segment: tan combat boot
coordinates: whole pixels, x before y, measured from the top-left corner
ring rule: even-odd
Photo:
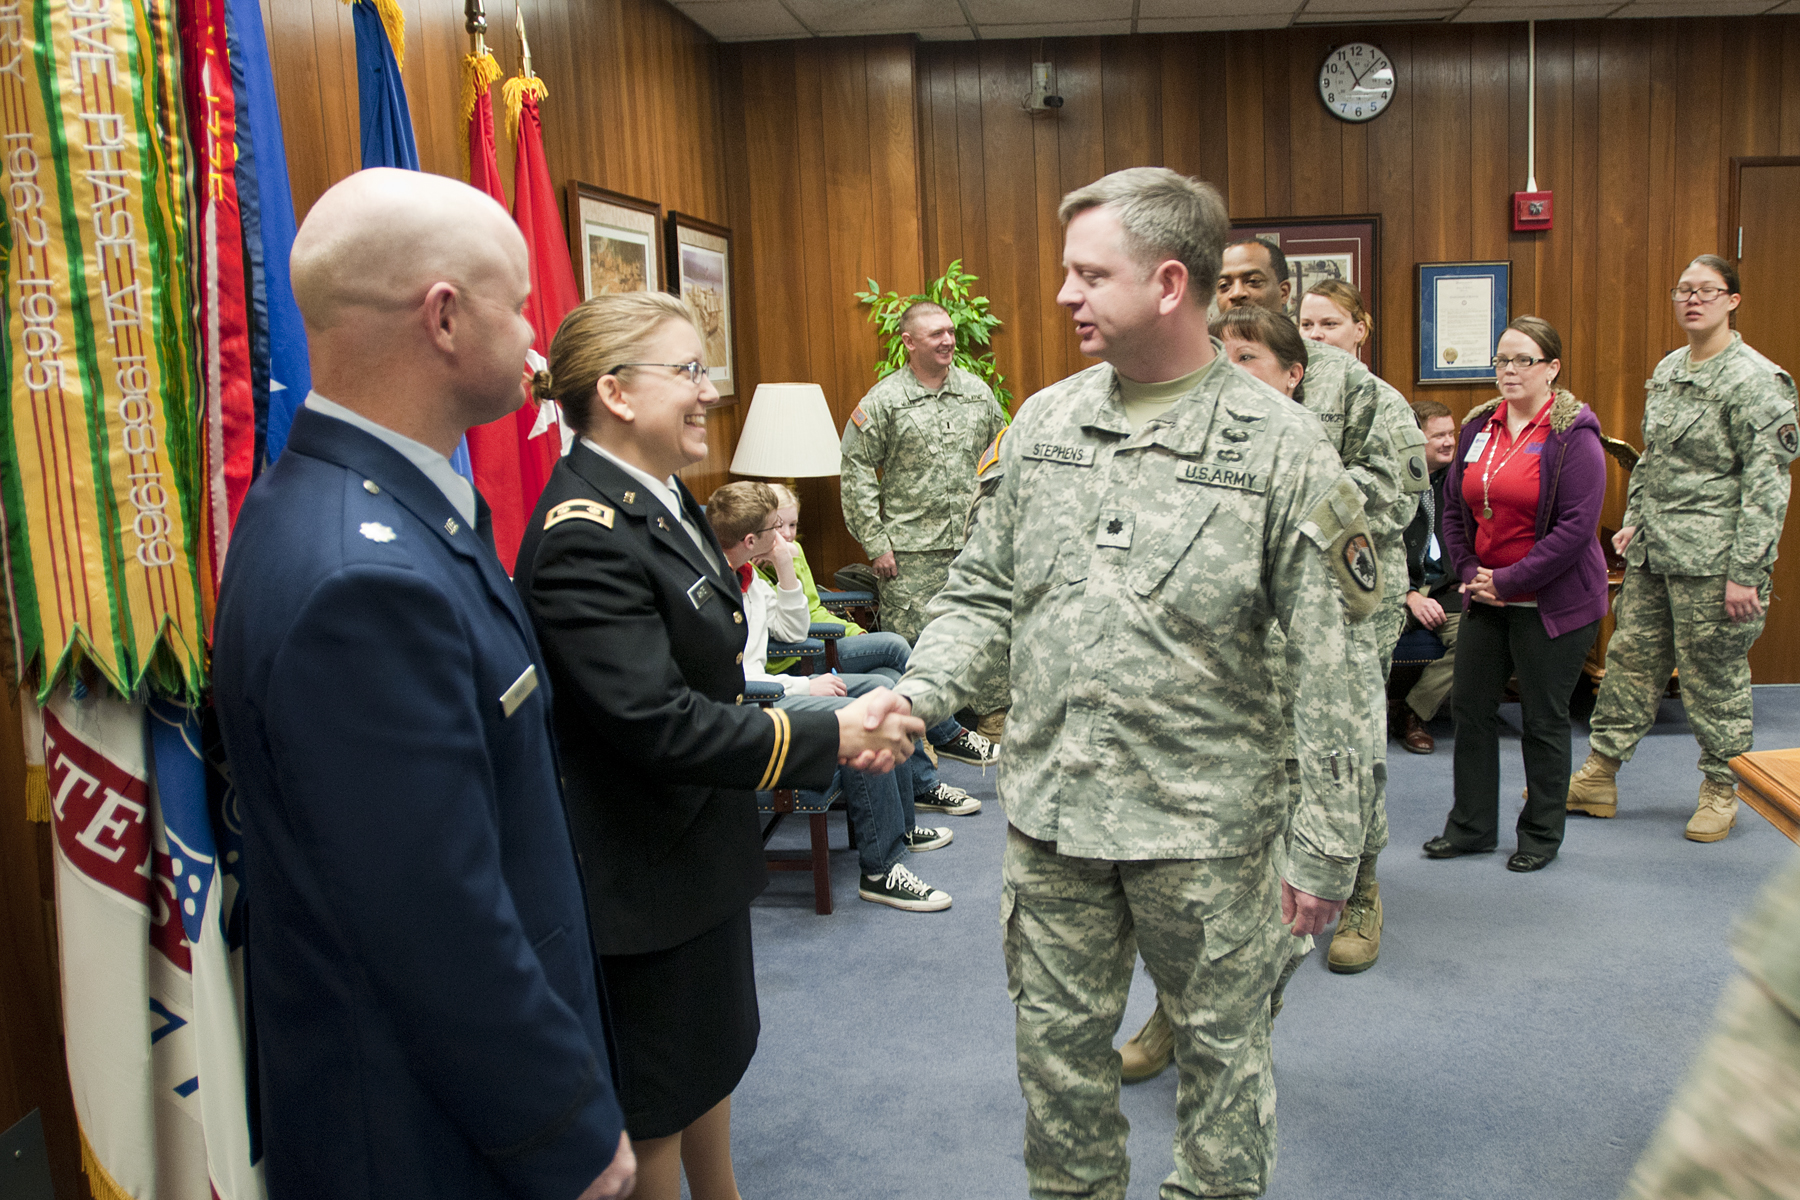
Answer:
[[[1713,842],[1724,839],[1736,822],[1737,801],[1734,788],[1731,784],[1708,778],[1701,783],[1696,812],[1687,824],[1685,834],[1688,839],[1699,842]]]
[[[1152,1078],[1166,1068],[1172,1058],[1173,1040],[1172,1029],[1159,999],[1155,1010],[1142,1028],[1119,1051],[1122,1061],[1122,1081],[1128,1083],[1135,1083]]]
[[[1621,761],[1591,750],[1587,760],[1571,779],[1566,801],[1566,810],[1598,818],[1610,818],[1616,815],[1618,797],[1615,777],[1621,765]]]
[[[1371,870],[1366,869],[1358,874],[1356,886],[1341,915],[1327,955],[1328,969],[1335,973],[1351,974],[1365,971],[1375,964],[1379,953],[1383,923],[1383,915],[1378,886]]]
[[[979,717],[975,731],[997,745],[1003,741],[1008,709],[1002,709]]]

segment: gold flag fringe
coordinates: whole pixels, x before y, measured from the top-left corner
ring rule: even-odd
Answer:
[[[80,1130],[82,1168],[87,1178],[95,1200],[133,1200],[132,1196],[114,1180],[101,1162],[91,1146],[84,1130]]]
[[[461,63],[461,90],[459,98],[460,159],[465,179],[470,176],[470,152],[469,127],[480,95],[486,93],[502,74],[501,69],[490,52],[478,56],[473,54],[463,56]]]
[[[548,89],[540,77],[514,76],[503,85],[502,94],[506,112],[508,139],[516,138],[525,93],[529,92],[540,102],[547,97]]]
[[[52,815],[47,782],[46,767],[42,764],[26,764],[25,808],[27,822],[50,823]]]
[[[397,66],[403,69],[405,48],[405,17],[398,0],[368,0],[376,9],[381,19],[394,52]],[[340,0],[344,4],[354,6],[359,0]]]

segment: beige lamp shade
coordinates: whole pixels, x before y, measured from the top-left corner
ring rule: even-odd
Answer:
[[[730,468],[733,474],[774,478],[832,477],[840,473],[840,439],[821,386],[808,383],[767,383],[756,386]]]

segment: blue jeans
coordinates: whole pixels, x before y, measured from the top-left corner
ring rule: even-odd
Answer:
[[[842,785],[850,822],[854,826],[861,871],[867,875],[885,874],[906,852],[903,838],[915,825],[916,766],[921,765],[929,771],[930,763],[916,747],[912,756],[888,775],[838,768],[837,779]],[[778,702],[777,707],[798,711],[835,711],[850,704],[852,697],[887,683],[882,677],[865,675],[844,678],[852,696],[789,696]]]

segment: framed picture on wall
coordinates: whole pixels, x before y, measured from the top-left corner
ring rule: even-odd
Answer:
[[[1253,236],[1265,238],[1281,248],[1288,261],[1292,286],[1287,312],[1297,320],[1301,298],[1310,287],[1326,279],[1337,279],[1358,289],[1365,307],[1379,328],[1378,277],[1379,214],[1352,215],[1234,220],[1231,225],[1232,240]],[[1371,338],[1360,348],[1360,356],[1371,371],[1378,371],[1377,339]]]
[[[595,295],[664,290],[665,280],[660,243],[663,215],[661,205],[572,180],[567,186],[566,205],[572,260],[584,300]]]
[[[698,316],[705,347],[706,362],[712,382],[722,397],[735,397],[734,315],[732,305],[731,235],[729,229],[672,211],[667,218],[667,264],[671,290],[687,301]]]
[[[1510,262],[1430,263],[1417,265],[1418,351],[1416,382],[1421,385],[1496,382],[1492,361],[1499,339],[1509,321]]]

